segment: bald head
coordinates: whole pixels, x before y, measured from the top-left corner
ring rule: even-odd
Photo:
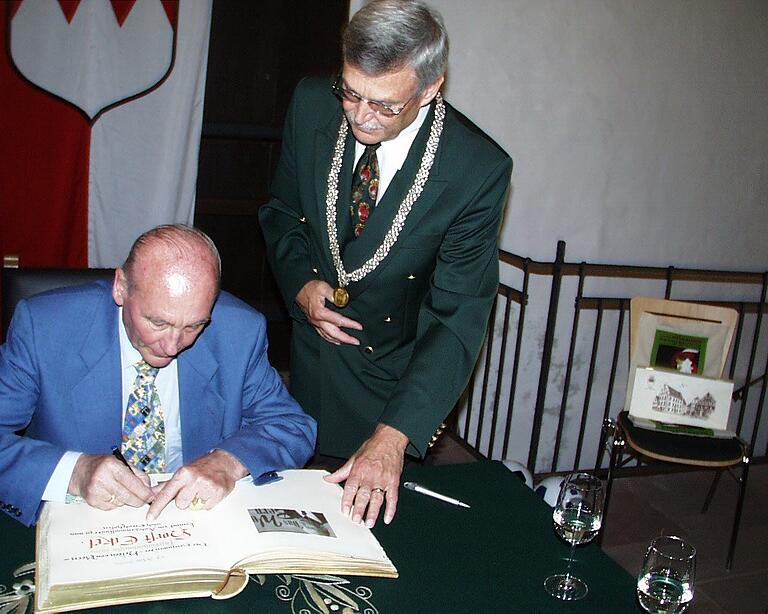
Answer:
[[[129,287],[149,278],[165,276],[185,271],[201,282],[208,282],[212,280],[217,294],[220,285],[221,269],[220,256],[214,243],[204,232],[189,226],[176,224],[159,226],[144,233],[135,241],[122,268],[125,274]]]
[[[193,343],[209,321],[220,283],[220,260],[216,247],[207,235],[191,227],[180,225],[168,225],[155,228],[145,233],[136,240],[123,266],[117,269],[113,286],[113,296],[116,303],[123,307],[123,322],[130,341],[148,363],[156,367],[166,366],[174,357]]]

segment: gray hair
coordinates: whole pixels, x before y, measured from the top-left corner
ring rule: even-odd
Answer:
[[[401,69],[408,65],[413,68],[419,81],[419,93],[445,73],[448,57],[449,43],[443,20],[439,13],[422,2],[414,0],[372,0],[355,14],[344,31],[342,41],[344,61],[370,75],[377,75]]]
[[[198,255],[194,253],[194,249],[202,249],[209,252],[215,269],[216,294],[220,288],[221,274],[221,259],[217,248],[208,235],[196,228],[182,224],[169,224],[155,227],[145,232],[135,240],[122,267],[129,288],[133,287],[134,281],[132,276],[134,263],[138,255],[146,246],[156,243],[161,243],[165,246],[176,251],[181,258],[198,259]]]

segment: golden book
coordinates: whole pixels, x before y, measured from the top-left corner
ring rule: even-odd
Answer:
[[[250,574],[328,574],[397,577],[398,572],[370,530],[341,513],[342,487],[322,480],[328,472],[315,470],[288,470],[279,473],[281,480],[257,487],[248,479],[241,480],[230,494],[211,511],[178,510],[172,502],[153,523],[146,520],[148,505],[141,508],[122,507],[112,511],[98,510],[81,501],[70,503],[46,502],[38,522],[36,540],[36,612],[58,612],[118,604],[193,597],[230,598],[244,589]]]

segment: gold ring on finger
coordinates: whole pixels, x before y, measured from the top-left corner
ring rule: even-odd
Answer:
[[[372,494],[377,492],[382,494],[382,496],[385,492],[385,490],[377,487],[378,488],[373,488],[371,491]]]
[[[113,504],[116,500],[116,496],[113,492],[110,496],[110,497],[107,502],[109,504]]]
[[[196,494],[191,501],[189,506],[192,511],[199,511],[204,509],[207,500],[201,498]]]

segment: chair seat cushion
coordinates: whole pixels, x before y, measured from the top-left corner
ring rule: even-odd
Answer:
[[[726,438],[703,437],[657,431],[636,427],[628,417],[628,412],[624,411],[619,414],[617,421],[626,436],[627,444],[637,452],[654,459],[670,462],[701,466],[728,466],[740,463],[745,453],[744,447],[738,437]]]

